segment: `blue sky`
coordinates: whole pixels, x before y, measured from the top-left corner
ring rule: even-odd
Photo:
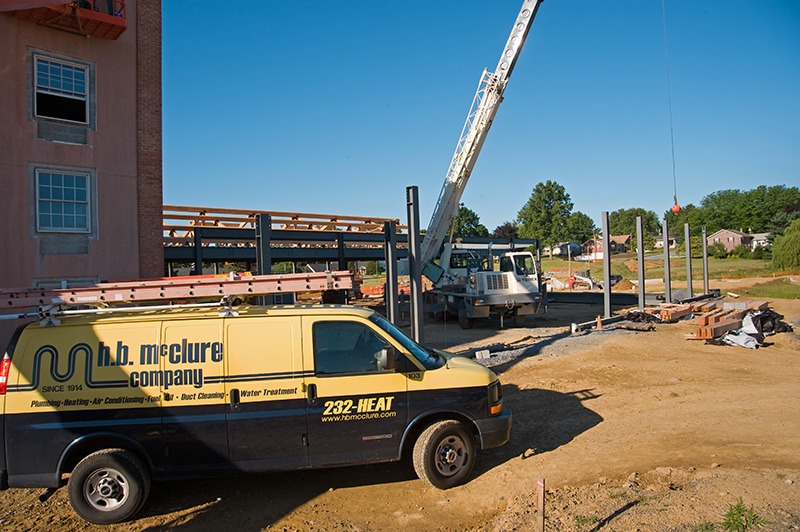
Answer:
[[[163,5],[164,202],[168,204],[399,218],[405,224],[405,187],[419,186],[422,226],[426,228],[483,68],[494,69],[522,0],[341,0],[337,1],[273,0],[225,2],[172,0]],[[577,209],[599,222],[601,212],[642,206],[660,215],[672,206],[673,178],[661,0],[546,0],[541,6],[462,200],[490,230],[515,218],[538,182],[551,179],[565,186]],[[665,0],[678,201],[697,204],[710,192],[731,188],[746,190],[762,185],[800,186],[800,0]]]

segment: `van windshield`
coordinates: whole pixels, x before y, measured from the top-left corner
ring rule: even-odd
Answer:
[[[445,362],[444,358],[438,355],[435,351],[424,348],[409,338],[381,315],[373,312],[369,319],[388,334],[399,343],[415,358],[427,369],[435,369],[443,366]]]

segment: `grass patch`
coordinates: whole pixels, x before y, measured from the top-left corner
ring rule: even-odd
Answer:
[[[792,283],[788,278],[779,278],[764,283],[760,283],[748,288],[740,289],[741,295],[754,298],[777,299],[800,299],[800,284]]]
[[[709,277],[714,279],[729,278],[754,277],[770,275],[776,273],[769,260],[763,260],[732,258],[720,259],[709,257]],[[637,258],[635,254],[612,255],[611,262],[611,274],[620,275],[627,280],[636,280],[638,276],[638,269],[636,265]],[[646,253],[645,258],[646,267],[644,276],[649,279],[664,278],[664,266],[663,259],[648,259]],[[589,269],[591,276],[598,280],[602,280],[603,274],[603,261],[591,263],[572,261],[571,265],[572,271]],[[686,261],[684,257],[670,257],[671,276],[673,280],[686,280]],[[568,261],[563,259],[542,257],[542,268],[544,272],[553,271],[568,271]],[[695,281],[702,278],[703,272],[702,257],[692,257],[693,277]],[[634,271],[627,265],[626,261],[633,267]]]
[[[582,527],[594,524],[596,524],[600,519],[596,516],[591,515],[589,516],[577,515],[574,519],[575,525],[578,527]]]

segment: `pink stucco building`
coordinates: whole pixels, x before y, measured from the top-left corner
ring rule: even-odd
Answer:
[[[163,255],[161,237],[162,182],[161,141],[161,5],[159,0],[98,0],[74,2],[9,0],[0,4],[0,198],[0,251],[0,287],[22,287],[163,276]]]

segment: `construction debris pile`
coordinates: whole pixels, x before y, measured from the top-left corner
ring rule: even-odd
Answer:
[[[630,312],[625,319],[633,321],[657,321],[663,323],[670,323],[689,317],[695,317],[698,326],[693,335],[687,335],[687,339],[706,340],[708,344],[721,345],[735,345],[754,349],[767,345],[764,338],[776,333],[793,331],[792,326],[782,321],[784,317],[770,309],[768,301],[723,302],[721,307],[714,300],[682,304],[663,304],[657,307],[646,308],[640,312]],[[648,319],[643,315],[652,316]]]

